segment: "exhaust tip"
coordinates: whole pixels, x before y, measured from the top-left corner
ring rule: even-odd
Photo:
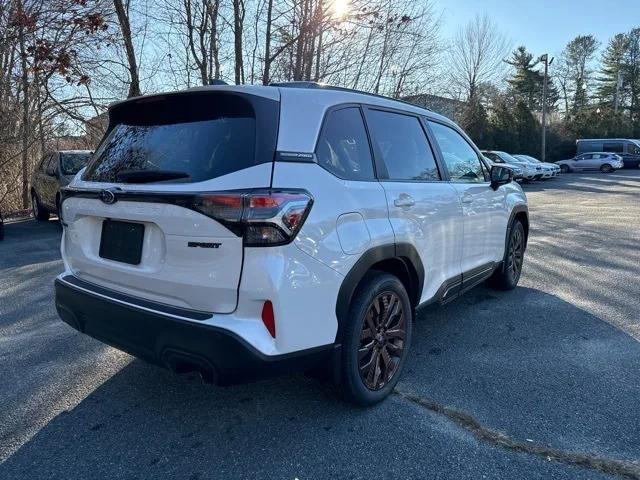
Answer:
[[[162,356],[163,362],[170,370],[177,374],[185,374],[194,372],[199,374],[204,383],[213,384],[217,384],[219,376],[215,367],[206,359],[198,355],[170,348],[166,348],[163,352]]]

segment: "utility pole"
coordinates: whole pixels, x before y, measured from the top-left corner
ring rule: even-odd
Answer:
[[[540,57],[539,61],[544,62],[544,76],[543,83],[542,106],[542,125],[541,148],[541,161],[545,163],[546,151],[546,118],[547,96],[548,70],[549,65],[553,62],[553,58],[549,59],[548,54],[545,54]]]

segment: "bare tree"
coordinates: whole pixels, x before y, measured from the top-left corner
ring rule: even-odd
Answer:
[[[122,0],[113,0],[115,9],[122,34],[122,39],[124,46],[128,63],[128,68],[130,80],[128,96],[129,98],[141,95],[139,74],[136,56],[133,44],[128,8],[125,8]]]
[[[492,82],[504,75],[505,68],[503,61],[509,53],[511,47],[504,35],[500,33],[496,25],[486,16],[477,16],[464,27],[459,29],[452,42],[449,56],[450,76],[454,86],[459,88],[466,100],[470,101],[475,100],[478,93],[479,86],[484,83]]]
[[[244,0],[233,0],[233,11],[234,27],[233,29],[234,37],[235,83],[240,84],[244,83],[245,79],[244,80],[243,43],[244,20],[246,12]]]

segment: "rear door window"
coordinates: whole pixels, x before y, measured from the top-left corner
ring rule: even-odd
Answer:
[[[341,179],[356,180],[374,180],[374,173],[370,147],[361,112],[359,107],[346,107],[331,112],[327,115],[316,149],[317,163]]]
[[[367,112],[367,119],[373,141],[384,163],[388,173],[389,179],[403,181],[439,181],[440,177],[433,152],[420,122],[419,118],[409,115],[372,109]]]
[[[110,130],[96,151],[82,179],[87,181],[110,182],[149,183],[149,181],[169,183],[205,181],[247,168],[257,164],[272,161],[275,149],[279,111],[278,102],[259,98],[250,101],[240,96],[210,92],[204,93],[142,98],[140,102],[127,102],[110,113]],[[257,122],[260,118],[261,129],[257,129]],[[261,117],[257,119],[256,110],[260,112]]]

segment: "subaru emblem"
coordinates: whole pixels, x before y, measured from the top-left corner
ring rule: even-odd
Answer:
[[[117,199],[115,193],[111,190],[105,189],[100,192],[100,198],[103,203],[107,204],[111,204],[115,203]]]

